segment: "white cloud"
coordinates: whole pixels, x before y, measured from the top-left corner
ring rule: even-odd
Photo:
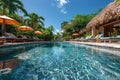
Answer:
[[[57,0],[59,1],[59,5],[62,6],[63,6],[69,2],[69,0]]]
[[[63,33],[63,30],[60,32]]]
[[[60,9],[61,13],[66,14],[67,14],[67,12],[65,8],[65,5],[69,3],[69,0],[55,0],[57,3],[57,7]]]
[[[67,14],[67,12],[63,7],[60,11],[64,14]]]
[[[55,29],[57,30],[55,31],[59,33],[61,31],[59,29]]]
[[[55,29],[54,34],[58,34],[56,33],[62,34],[60,33],[64,32],[58,29]]]

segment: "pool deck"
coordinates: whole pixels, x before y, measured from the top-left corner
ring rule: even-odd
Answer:
[[[94,46],[104,47],[113,48],[120,49],[120,44],[118,43],[103,43],[91,42],[82,42],[72,41],[68,41],[72,43],[77,43],[82,44]]]

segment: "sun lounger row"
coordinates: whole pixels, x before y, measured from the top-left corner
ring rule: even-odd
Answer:
[[[106,43],[106,42],[110,43],[117,42],[118,43],[119,42],[120,44],[120,36],[115,36],[117,37],[105,37],[93,38],[81,39],[72,39],[72,41],[76,41],[85,42],[102,42]]]
[[[7,43],[21,42],[32,42],[41,41],[39,38],[35,37],[31,37],[29,36],[27,37],[23,35],[21,35],[18,37],[17,38],[14,34],[10,33],[6,33],[6,35],[1,37],[0,38],[0,44]]]
[[[0,44],[3,44],[4,42],[4,38],[2,37],[0,37]]]
[[[101,42],[107,43],[105,42],[111,43],[116,42],[120,42],[120,37],[116,36],[118,37],[106,37],[100,38]]]
[[[35,41],[41,41],[37,39],[27,39],[15,38],[17,39],[13,38],[6,38],[5,41],[6,43],[10,43],[19,42],[35,42],[33,41],[37,42]]]
[[[22,42],[32,42],[41,41],[38,39],[27,39],[15,38],[0,38],[0,44],[7,43]]]

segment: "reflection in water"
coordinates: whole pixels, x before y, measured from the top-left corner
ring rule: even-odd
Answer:
[[[0,61],[0,71],[3,67],[3,63],[4,62]]]
[[[15,59],[6,60],[4,61],[0,61],[0,74],[7,74],[11,72],[11,70],[15,68],[19,63],[19,59],[15,58]]]
[[[23,46],[19,45],[21,46],[14,46],[16,47],[12,46],[10,47],[0,48],[0,73],[4,72],[4,73],[8,70],[12,70],[16,68],[17,66],[18,64],[19,66],[20,58],[19,60],[21,54],[22,56],[21,57],[25,56],[28,50],[33,49],[31,48],[35,45],[29,45]]]
[[[19,61],[19,59],[15,58],[16,59],[12,59],[4,61],[3,62],[3,68],[9,68],[13,69],[14,68],[18,65]]]

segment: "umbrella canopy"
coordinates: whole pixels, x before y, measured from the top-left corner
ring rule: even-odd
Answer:
[[[43,33],[39,31],[35,31],[35,34],[41,34]]]
[[[73,33],[72,36],[79,36],[79,33]]]
[[[4,15],[2,16],[0,16],[0,23],[8,24],[15,25],[19,25],[20,23],[13,19]]]
[[[28,26],[21,26],[17,29],[19,30],[26,31],[32,31],[34,29]]]
[[[1,15],[0,18],[0,23],[2,23],[2,35],[6,35],[4,33],[6,32],[6,28],[5,24],[15,25],[19,25],[20,23],[13,19],[4,15]]]

